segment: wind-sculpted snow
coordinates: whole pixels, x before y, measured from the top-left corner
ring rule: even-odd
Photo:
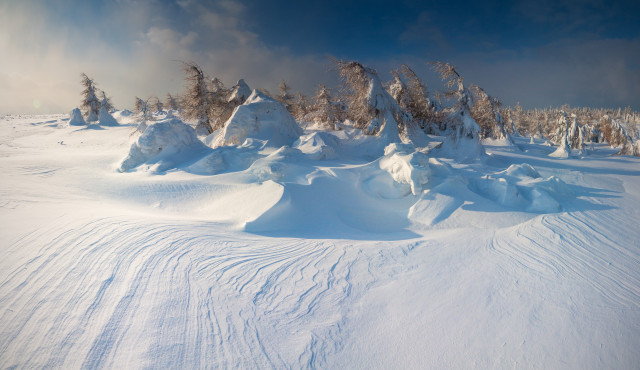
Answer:
[[[153,122],[129,149],[134,118],[115,114],[128,125],[90,129],[66,126],[66,115],[9,117],[0,120],[0,326],[0,368],[603,368],[632,369],[640,362],[640,229],[640,175],[638,158],[611,156],[616,150],[596,144],[588,157],[557,160],[547,155],[555,149],[527,138],[515,138],[522,152],[500,145],[486,145],[486,159],[465,164],[437,156],[438,138],[430,137],[426,147],[396,143],[385,146],[352,128],[328,132],[307,132],[290,146],[273,147],[254,137],[240,144],[213,149],[201,143],[192,128],[171,117]],[[126,172],[115,171],[130,148]]]

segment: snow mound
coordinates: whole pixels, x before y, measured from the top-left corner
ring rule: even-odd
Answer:
[[[500,172],[510,176],[521,178],[527,177],[534,178],[540,178],[541,176],[535,168],[527,163],[516,165],[510,165],[504,172]]]
[[[417,195],[422,192],[423,186],[429,181],[429,177],[431,173],[429,166],[429,159],[427,155],[421,152],[416,151],[414,146],[410,144],[391,143],[385,149],[385,156],[380,160],[379,164],[381,169],[387,171],[396,183],[409,185],[413,195]]]
[[[244,104],[236,108],[232,115],[212,142],[213,147],[228,145],[241,145],[249,138],[267,141],[268,146],[277,147],[285,145],[290,145],[301,136],[302,130],[291,115],[282,104],[255,89]]]
[[[211,149],[206,147],[197,137],[193,128],[176,118],[170,118],[165,120],[149,123],[145,130],[131,146],[129,153],[119,166],[119,171],[128,171],[143,164],[153,165],[149,169],[156,172],[161,172],[187,162],[193,161]]]
[[[506,207],[517,208],[528,212],[545,213],[557,212],[563,210],[560,201],[570,199],[574,196],[566,183],[555,177],[543,178],[534,167],[526,163],[519,165],[511,165],[507,170],[470,181],[470,189],[484,197],[492,200]]]
[[[75,108],[71,111],[70,116],[70,118],[68,122],[69,125],[73,126],[77,126],[86,125],[86,123],[79,108]]]
[[[99,124],[105,126],[116,126],[119,124],[118,123],[114,117],[110,114],[104,106],[102,106],[99,111]]]
[[[340,144],[338,138],[335,136],[326,132],[315,132],[301,137],[292,145],[313,160],[324,160],[337,158],[337,151]]]
[[[264,157],[258,151],[255,146],[249,145],[245,145],[238,147],[220,147],[216,148],[195,163],[187,167],[186,170],[191,173],[203,175],[213,175],[228,172],[233,172],[242,171],[246,169],[258,159]]]

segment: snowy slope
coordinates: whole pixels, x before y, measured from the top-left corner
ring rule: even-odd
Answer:
[[[483,162],[460,164],[435,158],[404,145],[387,149],[385,157],[369,158],[367,138],[350,131],[304,135],[290,148],[264,148],[257,143],[212,149],[204,147],[183,151],[179,163],[144,157],[145,165],[118,170],[137,139],[133,117],[114,114],[121,126],[67,126],[68,115],[3,117],[0,124],[0,366],[76,368],[316,367],[327,368],[636,368],[640,358],[640,158],[610,156],[615,151],[601,146],[582,158],[559,159],[547,156],[556,149],[525,138],[516,139],[522,151],[491,145]]]

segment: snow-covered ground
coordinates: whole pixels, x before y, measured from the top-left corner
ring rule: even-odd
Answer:
[[[131,115],[115,113],[121,126],[69,126],[68,115],[0,117],[0,367],[177,368],[231,367],[252,368],[518,368],[633,369],[640,363],[640,158],[611,156],[616,151],[600,145],[580,158],[559,159],[547,156],[556,149],[526,138],[515,138],[521,152],[509,147],[486,145],[487,157],[470,164],[458,164],[406,145],[386,145],[352,130],[329,132],[284,132],[280,139],[293,141],[290,146],[278,147],[257,139],[213,150],[170,119],[152,125],[156,137],[137,135]]]

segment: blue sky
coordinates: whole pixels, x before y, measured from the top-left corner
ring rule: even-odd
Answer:
[[[628,106],[640,111],[640,1],[485,1],[481,2],[377,1],[244,1],[224,0],[208,1],[186,0],[171,1],[97,0],[22,1],[0,0],[0,87],[0,113],[41,112],[66,112],[79,103],[79,73],[84,72],[93,77],[121,108],[133,106],[133,96],[163,95],[182,91],[182,72],[176,60],[193,60],[229,86],[242,77],[253,87],[264,87],[274,92],[280,79],[286,79],[295,90],[312,93],[318,83],[337,84],[336,76],[329,70],[327,56],[358,60],[378,70],[383,79],[389,78],[389,71],[403,63],[410,65],[427,83],[431,91],[443,86],[426,64],[434,59],[455,64],[467,82],[478,84],[510,106],[518,102],[527,108],[563,105],[609,107]]]

